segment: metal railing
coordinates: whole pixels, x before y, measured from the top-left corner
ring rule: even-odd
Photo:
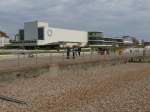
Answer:
[[[39,53],[39,51],[35,51],[37,50],[33,51],[27,51],[29,52],[18,51],[17,53],[9,55],[4,55],[0,57],[0,70],[3,69],[7,69],[12,67],[25,66],[31,66],[43,64],[52,64],[62,62],[60,63],[76,60],[83,60],[81,61],[87,60],[92,61],[96,60],[103,61],[109,61],[111,62],[115,60],[119,62],[118,63],[123,60],[125,61],[140,60],[148,59],[150,56],[149,54],[145,55],[139,55],[135,54],[129,55],[120,55],[116,53],[112,53],[112,52],[108,54],[106,52],[105,54],[96,52],[97,51],[91,52],[86,52],[84,51],[80,52],[80,56],[77,51],[73,56],[73,52],[70,52],[70,56],[68,60],[66,51],[62,51],[53,53],[51,52],[43,53]]]

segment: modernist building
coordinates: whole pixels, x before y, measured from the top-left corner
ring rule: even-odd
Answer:
[[[105,49],[109,49],[113,47],[119,47],[117,48],[124,47],[133,46],[136,39],[133,39],[135,38],[129,36],[125,36],[120,38],[116,38],[108,37],[103,34],[103,32],[90,32],[74,30],[57,28],[50,27],[47,22],[35,21],[31,22],[28,22],[24,23],[24,28],[20,29],[17,34],[14,41],[11,41],[11,46],[16,47],[25,47],[29,48],[34,47],[46,47],[50,48],[53,47],[62,48],[76,46],[84,47],[87,46],[92,47]]]
[[[87,37],[87,32],[83,31],[79,31],[75,30],[64,29],[49,27],[48,23],[39,21],[35,21],[31,22],[28,22],[24,23],[24,28],[19,30],[19,35],[16,36],[20,36],[18,37],[20,38],[12,42],[12,46],[28,47],[39,46],[39,47],[46,46],[50,46],[65,47],[69,46],[71,47],[75,45],[77,46],[81,46],[82,47],[87,45],[88,38]]]
[[[115,46],[116,47],[123,48],[124,46],[124,39],[120,37],[121,38],[113,38],[113,39]]]
[[[123,41],[126,46],[133,46],[134,42],[133,41],[133,37],[129,36],[123,36],[122,39],[123,37]]]
[[[91,48],[92,47],[100,49],[105,49],[109,50],[107,49],[112,49],[112,50],[117,48],[120,49],[130,47],[136,47],[134,46],[138,45],[138,41],[135,37],[129,36],[125,36],[118,38],[114,38],[108,37],[103,34],[103,32],[89,32],[88,35],[88,44]]]
[[[150,46],[150,41],[146,41],[142,42],[143,45],[146,46]]]
[[[91,48],[92,47],[107,48],[112,47],[114,42],[113,40],[114,39],[110,37],[106,37],[103,33],[104,32],[89,32],[88,35],[88,44]]]
[[[116,42],[114,43],[121,48],[135,47],[138,47],[136,46],[140,45],[140,41],[134,37],[130,36],[122,36],[124,37],[116,38],[112,39]]]
[[[9,41],[10,40],[8,35],[4,32],[0,31],[0,47],[3,47],[9,44],[10,44]]]

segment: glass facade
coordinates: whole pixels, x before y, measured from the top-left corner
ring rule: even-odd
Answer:
[[[104,42],[100,41],[89,41],[89,44],[92,45],[103,45]]]
[[[44,40],[44,28],[42,27],[40,28],[38,28],[38,40]]]
[[[106,37],[104,36],[102,32],[89,32],[88,37],[89,41],[88,39],[88,44],[91,45],[102,45],[111,46],[114,42],[112,38]]]
[[[88,40],[104,40],[104,39],[100,37],[96,37],[92,36],[88,38],[90,39]]]
[[[20,29],[22,30],[19,30],[19,32],[20,40],[24,40],[24,30]]]

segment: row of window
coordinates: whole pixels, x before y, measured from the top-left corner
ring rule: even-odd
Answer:
[[[91,45],[109,45],[114,43],[105,42],[99,41],[89,41],[88,44]]]
[[[113,41],[113,39],[112,38],[108,38],[98,37],[89,37],[89,40],[100,40],[109,41]]]
[[[89,32],[88,35],[91,36],[103,36],[103,33],[101,32]]]
[[[38,28],[38,40],[44,40],[44,28]],[[20,29],[22,30],[19,30],[20,40],[24,40],[24,30]]]

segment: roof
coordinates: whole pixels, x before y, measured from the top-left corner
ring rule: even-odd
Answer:
[[[94,31],[90,31],[87,33],[104,33],[102,32],[98,32]]]
[[[33,21],[25,22],[24,24],[32,23],[36,22],[34,23],[43,23],[48,24],[48,27],[53,29],[57,29],[68,30],[77,31],[84,32],[88,32],[86,31],[80,30],[72,28],[68,28],[60,27],[55,27],[54,25],[54,27],[49,24],[48,22],[40,20],[37,20]]]
[[[5,32],[1,31],[0,32],[0,37],[5,37],[9,38],[9,37]]]

